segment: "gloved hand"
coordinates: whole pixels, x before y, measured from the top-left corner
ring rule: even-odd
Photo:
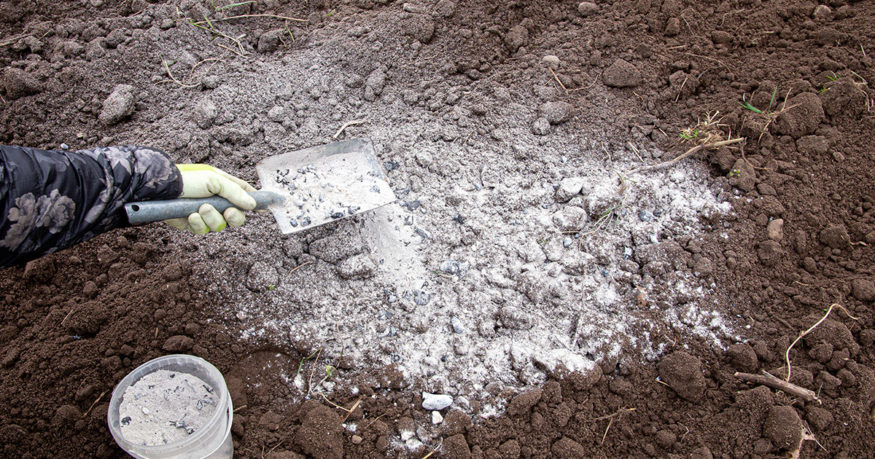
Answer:
[[[177,168],[181,171],[183,190],[179,198],[204,198],[217,195],[226,199],[237,207],[230,207],[221,214],[212,206],[208,204],[203,204],[196,213],[192,213],[186,218],[166,220],[171,226],[197,234],[203,235],[213,231],[218,232],[226,228],[229,224],[233,227],[242,226],[246,218],[241,210],[253,210],[256,206],[256,201],[247,192],[256,190],[251,185],[217,168],[203,164],[178,164]]]

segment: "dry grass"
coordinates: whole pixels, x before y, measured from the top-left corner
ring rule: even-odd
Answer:
[[[680,135],[684,142],[693,144],[695,145],[673,159],[653,165],[640,167],[627,172],[630,174],[666,168],[671,166],[684,159],[702,150],[708,150],[738,143],[745,140],[742,138],[731,138],[731,134],[725,135],[722,129],[725,125],[721,124],[718,117],[719,111],[712,114],[707,114],[704,120],[699,119],[695,125],[682,131]]]

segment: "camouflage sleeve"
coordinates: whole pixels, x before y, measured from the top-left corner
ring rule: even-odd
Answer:
[[[180,173],[168,156],[159,150],[134,146],[119,146],[77,151],[51,151],[11,146],[0,146],[0,268],[19,264],[86,240],[117,227],[128,225],[123,207],[126,202],[176,198],[182,193],[182,183]]]

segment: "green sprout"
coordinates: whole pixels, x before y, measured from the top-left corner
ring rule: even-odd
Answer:
[[[276,289],[276,285],[272,284],[269,284],[268,286],[268,290],[270,291],[274,291]]]
[[[764,110],[759,109],[746,100],[746,96],[744,93],[742,96],[742,102],[739,104],[744,108],[758,114],[763,114]],[[775,87],[772,93],[767,111],[771,110],[775,103],[777,92],[777,87]]]
[[[729,172],[728,176],[731,177],[740,177],[741,175],[741,171],[738,169],[733,169]]]
[[[687,128],[680,133],[680,137],[685,140],[691,141],[698,138],[700,133],[701,132],[697,129]]]

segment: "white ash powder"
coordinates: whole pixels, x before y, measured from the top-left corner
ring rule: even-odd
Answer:
[[[196,376],[187,373],[164,370],[158,370],[143,377],[125,390],[119,409],[120,426],[123,437],[128,441],[146,446],[153,446],[171,443],[182,440],[197,431],[212,417],[216,410],[218,398],[213,388]]]

